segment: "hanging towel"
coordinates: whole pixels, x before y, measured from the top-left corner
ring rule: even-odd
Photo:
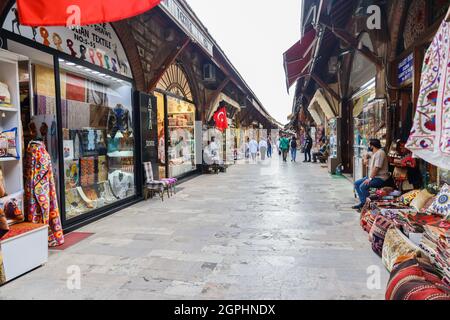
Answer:
[[[426,54],[423,66],[420,92],[413,127],[408,140],[407,147],[418,157],[438,167],[450,170],[450,53],[450,24],[444,21],[442,24]]]

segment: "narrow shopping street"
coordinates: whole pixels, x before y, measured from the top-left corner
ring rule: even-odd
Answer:
[[[297,163],[282,164],[276,159],[258,165],[242,164],[230,168],[226,174],[200,176],[181,184],[177,196],[163,202],[155,199],[140,203],[79,230],[96,234],[63,252],[52,252],[46,265],[2,287],[0,293],[0,299],[313,299],[383,299],[388,275],[379,258],[371,250],[366,234],[361,230],[357,213],[349,209],[354,202],[351,183],[344,178],[331,177],[321,165]],[[381,286],[378,291],[367,288],[368,270],[369,266],[378,266],[381,273]],[[81,289],[70,290],[67,285],[71,265],[81,268]]]

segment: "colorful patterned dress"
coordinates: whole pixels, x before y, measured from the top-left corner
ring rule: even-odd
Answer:
[[[56,187],[53,175],[51,158],[45,147],[44,143],[41,142],[31,141],[28,147],[25,168],[26,183],[25,188],[25,207],[27,214],[28,221],[34,223],[43,223],[49,225],[48,238],[49,246],[54,247],[64,244],[64,238],[60,216],[56,191]]]
[[[423,67],[421,79],[421,87],[418,101],[416,114],[411,133],[406,147],[411,150],[415,155],[436,166],[450,170],[450,24],[444,21],[441,26],[426,54]]]

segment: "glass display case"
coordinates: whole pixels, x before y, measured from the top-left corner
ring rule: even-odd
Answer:
[[[196,170],[195,147],[195,106],[192,104],[182,100],[167,96],[167,102],[169,143],[168,147],[169,163],[169,177],[177,177]]]
[[[132,100],[132,87],[130,83],[100,74],[78,65],[60,60],[61,97],[64,165],[66,212],[66,219],[71,219],[118,201],[134,196],[136,192],[134,174],[135,159],[134,146]],[[43,100],[48,98],[39,96],[37,107],[39,108]]]
[[[330,157],[333,158],[337,158],[338,156],[338,122],[336,118],[329,120],[328,130],[329,128],[329,147]]]

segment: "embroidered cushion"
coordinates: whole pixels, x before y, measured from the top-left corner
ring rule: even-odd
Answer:
[[[410,206],[416,210],[418,211],[422,210],[425,205],[429,199],[435,197],[425,189],[421,191],[420,192],[414,199],[411,203]]]
[[[419,213],[424,214],[429,214],[431,215],[435,213],[431,207],[432,205],[436,199],[436,197],[432,197],[426,202],[424,206],[419,212]]]
[[[433,213],[441,216],[445,218],[450,218],[450,186],[446,184],[442,187],[442,188],[440,192],[437,196],[435,200],[430,207],[428,211],[428,213]]]
[[[416,197],[420,192],[420,190],[414,190],[407,193],[400,197],[399,201],[403,204],[406,205],[410,205],[410,204]]]
[[[385,238],[387,232],[394,224],[393,220],[380,214],[376,217],[372,227],[369,234],[369,240],[372,245],[372,249],[377,255],[382,256],[382,251]]]
[[[382,259],[383,263],[389,272],[391,272],[398,258],[402,256],[409,255],[418,255],[420,251],[419,247],[418,247],[407,238],[398,228],[392,228],[388,230],[385,238],[383,247],[382,252]]]

